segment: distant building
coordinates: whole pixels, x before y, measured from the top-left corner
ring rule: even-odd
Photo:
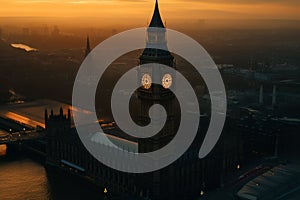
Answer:
[[[287,196],[299,190],[299,181],[300,171],[296,167],[280,165],[273,168],[261,175],[257,177],[250,181],[241,188],[236,195],[239,200],[257,200],[261,199],[265,200],[282,199],[289,199]],[[300,194],[298,192],[298,196],[290,199],[298,199]]]
[[[60,35],[60,31],[58,27],[56,26],[54,26],[53,31],[51,33],[52,36],[56,37]]]
[[[241,108],[240,119],[238,123],[238,129],[242,136],[243,140],[244,153],[244,157],[246,157],[250,160],[252,158],[261,158],[267,156],[275,156],[275,147],[277,136],[281,131],[282,124],[277,122],[273,120],[273,116],[262,111],[258,109],[247,107]]]
[[[87,36],[86,47],[85,52],[85,56],[86,58],[91,51],[90,44],[89,36]]]

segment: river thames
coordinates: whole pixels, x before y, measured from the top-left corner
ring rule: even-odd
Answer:
[[[4,145],[0,145],[0,200],[59,200],[70,199],[74,200],[78,199],[101,200],[103,199],[103,191],[88,183],[80,180],[78,178],[46,170],[42,164],[21,153],[15,155],[6,154],[6,148]]]

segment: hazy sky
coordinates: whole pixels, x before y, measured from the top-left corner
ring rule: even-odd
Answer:
[[[102,18],[109,22],[111,21],[123,23],[127,23],[133,20],[139,23],[146,23],[150,18],[153,10],[154,0],[0,0],[0,17],[14,16],[65,17],[93,17]],[[178,20],[222,18],[227,19],[250,19],[300,19],[300,0],[159,0],[161,11],[164,18],[171,21]]]

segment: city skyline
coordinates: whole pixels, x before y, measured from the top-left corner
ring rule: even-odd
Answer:
[[[27,1],[15,0],[13,1],[5,0],[1,2],[0,17],[39,17],[68,18],[79,17],[84,19],[87,18],[98,18],[103,19],[102,25],[112,24],[125,24],[129,25],[133,23],[140,23],[144,24],[151,19],[151,14],[153,7],[153,1],[149,0],[134,1],[132,0],[108,0],[104,1],[88,0],[65,0],[61,1],[53,0],[31,0]],[[163,15],[162,17],[172,23],[175,21],[208,19],[268,19],[295,20],[300,20],[299,11],[299,2],[295,0],[282,1],[278,0],[272,1],[268,0],[247,2],[238,0],[232,0],[228,1],[218,0],[211,1],[203,0],[199,1],[191,0],[186,1],[180,0],[160,0],[159,2]]]

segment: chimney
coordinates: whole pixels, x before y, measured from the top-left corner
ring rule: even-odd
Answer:
[[[264,99],[263,94],[264,96],[263,89],[263,85],[260,85],[260,89],[259,98],[259,104],[262,105],[263,105],[264,101],[263,103],[263,97]]]
[[[276,85],[273,85],[273,89],[272,100],[272,106],[274,107],[276,104],[276,97],[277,89]]]

